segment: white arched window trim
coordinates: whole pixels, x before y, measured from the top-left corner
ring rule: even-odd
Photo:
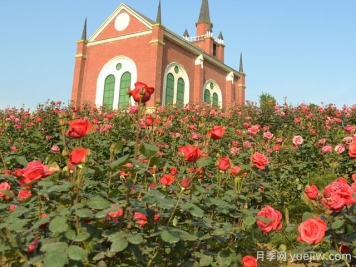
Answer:
[[[124,72],[131,72],[131,81],[130,88],[132,89],[134,88],[134,84],[137,80],[137,70],[135,62],[131,58],[124,56],[118,56],[111,59],[104,65],[99,74],[97,81],[96,94],[95,103],[98,107],[103,105],[103,99],[105,80],[107,76],[111,74],[114,75],[115,79],[114,95],[113,108],[117,110],[119,102],[120,81]],[[122,66],[120,70],[117,70],[116,67],[119,62]],[[134,99],[130,98],[131,105],[135,105]]]
[[[209,79],[204,83],[202,95],[202,99],[204,99],[204,93],[207,88],[210,92],[211,100],[212,103],[212,98],[214,93],[216,93],[218,96],[218,104],[219,108],[222,108],[222,95],[221,90],[219,86],[216,81],[212,80],[214,79]],[[212,90],[210,87],[210,83],[213,83],[214,87]],[[212,104],[211,102],[210,104]]]
[[[185,88],[184,95],[184,103],[182,104],[189,104],[190,86],[188,75],[186,71],[182,65],[176,62],[172,62],[166,67],[163,78],[163,90],[162,101],[162,105],[166,105],[166,92],[167,80],[167,76],[170,72],[173,75],[174,79],[174,91],[173,104],[176,104],[177,93],[178,89],[178,84],[177,82],[179,78],[182,78],[184,82],[184,90]],[[174,69],[176,66],[180,69],[179,70],[178,74],[175,73]]]

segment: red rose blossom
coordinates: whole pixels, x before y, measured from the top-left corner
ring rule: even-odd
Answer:
[[[282,219],[282,214],[277,210],[276,210],[270,206],[266,206],[263,208],[257,213],[257,218],[256,223],[263,233],[269,233],[275,230],[280,230],[282,227],[281,221]],[[264,217],[264,218],[268,219],[268,222],[263,221],[260,219],[258,217]]]
[[[30,161],[26,167],[20,171],[17,171],[18,175],[22,173],[22,176],[19,178],[19,182],[21,186],[28,186],[32,183],[42,178],[48,177],[50,175],[54,173],[54,171],[50,171],[49,169],[50,169],[48,165],[43,165],[41,161],[32,161],[31,163]]]
[[[92,128],[92,124],[86,120],[82,119],[77,119],[73,121],[69,121],[70,128],[67,132],[66,135],[67,135],[73,138],[81,138],[87,135],[88,133]]]
[[[175,177],[173,175],[169,174],[164,174],[160,179],[161,184],[167,186],[173,183],[175,179]]]
[[[225,133],[225,128],[221,126],[213,126],[212,130],[208,133],[208,137],[209,136],[214,140],[218,140],[222,138]]]
[[[145,84],[141,82],[137,82],[133,85],[135,85],[135,88],[134,89],[129,91],[129,95],[133,98],[135,102],[140,102],[144,103],[148,101],[153,93],[154,93],[154,89],[153,87],[149,87]]]
[[[218,166],[219,170],[224,171],[225,171],[231,167],[230,160],[228,156],[224,157],[221,157],[219,161]]]
[[[314,200],[316,200],[318,196],[319,192],[318,193],[318,189],[316,185],[312,185],[310,186],[309,186],[305,189],[305,193],[309,199]]]
[[[89,153],[89,150],[88,150],[84,148],[75,148],[69,155],[69,160],[71,164],[76,165],[80,164],[86,161],[86,157]]]
[[[251,157],[252,165],[258,168],[259,169],[265,169],[265,166],[269,164],[269,162],[265,155],[261,153],[257,152],[255,152]]]
[[[193,146],[189,144],[190,145],[183,146],[178,149],[178,152],[183,154],[184,155],[184,159],[189,162],[194,162],[198,159],[199,159],[202,153],[198,147]]]
[[[324,188],[323,193],[323,205],[333,211],[338,212],[342,210],[344,206],[354,204],[355,200],[353,196],[354,192],[354,191],[351,186],[347,184],[346,180],[343,178],[344,179],[339,178]]]
[[[355,137],[354,135],[353,140],[349,146],[349,156],[355,158],[356,158],[356,135]]]
[[[180,182],[181,187],[185,189],[189,188],[191,184],[192,181],[191,178],[187,178],[189,177],[185,178]]]
[[[243,257],[242,261],[241,264],[242,262],[242,267],[255,267],[259,266],[257,264],[257,259],[255,257],[247,255],[248,256]]]
[[[300,234],[300,235],[297,239],[298,241],[302,241],[307,243],[310,244],[317,244],[321,242],[325,235],[325,232],[327,228],[327,224],[320,218],[316,218],[316,219],[312,218],[308,218],[303,222],[299,225],[298,230]]]

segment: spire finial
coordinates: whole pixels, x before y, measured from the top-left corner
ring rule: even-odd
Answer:
[[[158,11],[157,12],[156,23],[162,24],[161,23],[161,0],[159,0]]]
[[[86,40],[87,38],[87,19],[86,17],[84,24],[82,35],[81,41],[82,40]]]
[[[242,73],[243,73],[243,66],[242,53],[240,53],[240,59],[239,72]]]
[[[202,0],[202,2],[200,12],[198,23],[209,23],[211,24],[210,18],[209,7],[208,0]]]
[[[183,34],[183,37],[189,37],[189,34],[186,28]]]

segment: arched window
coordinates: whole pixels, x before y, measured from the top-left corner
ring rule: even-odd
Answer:
[[[205,88],[204,95],[204,102],[205,102],[209,104],[211,104],[210,90],[206,89]]]
[[[178,107],[183,107],[184,103],[184,98],[185,84],[183,79],[181,78],[178,79],[177,96],[176,103]]]
[[[135,103],[133,99],[127,95],[127,88],[134,89],[134,84],[137,80],[137,70],[135,62],[131,59],[125,56],[121,55],[113,58],[108,61],[102,68],[98,76],[97,81],[95,104],[99,107],[104,105],[109,108],[115,109],[120,108],[124,108],[130,104],[134,105]]]
[[[215,81],[210,79],[205,82],[203,89],[203,94],[204,102],[209,103],[212,107],[217,108],[221,108],[222,106],[222,94],[220,89],[218,85]]]
[[[108,108],[112,109],[113,107],[114,93],[115,83],[115,79],[114,75],[108,75],[105,80],[104,88],[103,101],[103,105],[104,105]]]
[[[173,74],[169,73],[167,76],[166,87],[166,104],[173,104],[174,96],[174,78]]]
[[[213,93],[212,107],[218,108],[219,106],[219,102],[217,93]]]
[[[119,102],[118,108],[126,108],[129,103],[129,97],[130,97],[127,93],[127,89],[130,88],[131,82],[131,74],[130,72],[126,72],[121,76],[120,83],[119,100],[118,104]]]
[[[164,75],[163,84],[163,96],[162,103],[163,105],[168,104],[176,105],[178,107],[182,107],[189,102],[189,81],[187,73],[182,65],[178,63],[170,63],[166,68]]]

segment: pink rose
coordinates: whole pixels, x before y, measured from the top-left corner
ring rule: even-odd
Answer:
[[[260,169],[265,169],[265,166],[269,164],[269,162],[265,155],[261,153],[257,152],[256,152],[251,156],[250,160],[251,159],[253,166],[254,166]]]
[[[263,233],[269,233],[275,230],[279,230],[283,228],[281,222],[282,218],[282,214],[277,210],[276,210],[270,206],[266,206],[260,210],[257,214],[257,220],[256,223]],[[262,217],[269,220],[268,221],[268,222],[263,221],[260,219],[258,217]]]
[[[20,202],[21,202],[26,199],[32,196],[32,194],[30,190],[19,190],[18,193],[18,197]]]
[[[355,200],[353,196],[354,190],[349,186],[345,180],[346,179],[341,179],[339,178],[324,188],[323,193],[323,202],[324,206],[330,209],[330,210],[338,212],[342,210],[344,206],[354,204]]]
[[[307,243],[310,244],[317,244],[321,242],[325,235],[325,232],[327,228],[327,224],[321,219],[319,218],[313,219],[315,218],[308,218],[303,222],[299,225],[298,230],[300,234],[300,235],[297,239],[298,241],[302,241]]]
[[[310,186],[309,186],[305,189],[305,193],[309,199],[314,200],[316,200],[318,196],[319,192],[318,193],[318,189],[316,185],[312,185]]]
[[[294,136],[292,140],[293,144],[296,145],[301,145],[303,142],[304,141],[302,137],[300,136]]]
[[[41,161],[31,161],[25,168],[21,170],[23,175],[19,178],[19,182],[21,186],[28,186],[32,183],[42,178],[48,177],[50,175],[54,173],[54,171],[50,171],[48,165],[43,165]]]
[[[9,191],[11,189],[11,185],[9,183],[5,182],[4,182],[0,184],[0,198],[5,199],[3,200],[7,200],[11,198],[10,197],[2,193],[2,191]]]

